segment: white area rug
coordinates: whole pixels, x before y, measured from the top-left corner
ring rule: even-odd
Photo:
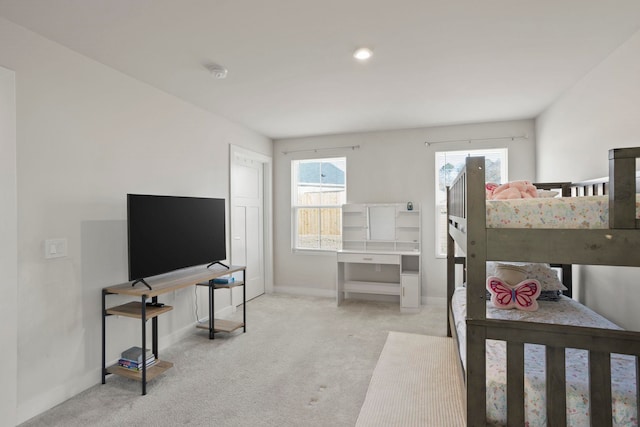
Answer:
[[[390,332],[375,369],[362,407],[356,425],[357,427],[384,426],[421,426],[465,426],[464,388],[458,364],[458,358],[452,338],[431,336],[394,332]]]

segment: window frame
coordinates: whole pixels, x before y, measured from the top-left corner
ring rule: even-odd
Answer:
[[[291,248],[294,253],[303,253],[332,254],[341,249],[342,245],[342,206],[347,200],[347,156],[330,156],[326,157],[310,158],[291,159]],[[316,163],[320,163],[321,171],[323,163],[343,162],[344,166],[344,184],[328,184],[318,183],[318,185],[310,185],[310,187],[318,187],[321,194],[325,188],[336,188],[341,189],[342,196],[338,195],[337,203],[320,203],[298,204],[298,190],[300,186],[298,179],[299,166],[304,163]],[[318,247],[301,246],[299,230],[299,212],[303,209],[318,209],[318,222],[317,227]],[[323,225],[321,211],[324,209],[338,209],[336,217],[337,223],[332,227],[336,230],[338,239],[336,247],[322,247]],[[322,202],[322,195],[319,200]]]
[[[500,166],[501,172],[501,178],[499,184],[508,182],[508,155],[509,151],[507,147],[495,147],[488,148],[465,150],[450,150],[436,151],[434,154],[435,178],[434,188],[435,190],[434,204],[435,224],[435,258],[446,258],[446,202],[446,190],[441,203],[440,176],[440,165],[444,166],[447,162],[447,155],[454,157],[459,156],[459,157],[484,156],[486,159],[490,154],[500,158],[501,162]],[[457,170],[453,175],[446,178],[453,180],[458,174]],[[451,185],[445,179],[445,186]],[[444,156],[444,162],[441,163],[442,156]],[[443,246],[445,247],[444,252],[441,251]],[[442,216],[444,213],[444,221]]]

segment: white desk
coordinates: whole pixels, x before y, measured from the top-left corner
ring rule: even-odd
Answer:
[[[371,294],[396,295],[400,296],[400,308],[402,312],[416,312],[420,310],[421,293],[420,266],[420,251],[370,251],[342,250],[337,252],[337,305],[340,305],[350,292]]]

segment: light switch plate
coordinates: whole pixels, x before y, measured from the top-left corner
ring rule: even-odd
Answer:
[[[46,259],[63,257],[67,256],[67,238],[57,238],[55,239],[49,239],[45,240],[45,257]]]

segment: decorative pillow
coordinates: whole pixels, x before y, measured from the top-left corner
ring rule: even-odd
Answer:
[[[526,271],[526,278],[537,280],[540,284],[542,291],[562,291],[567,289],[559,280],[557,271],[551,268],[549,264],[541,263],[519,263],[515,262],[511,263],[503,262],[487,262],[486,272],[487,277],[492,276],[497,276],[496,271],[496,267],[501,264],[504,265],[513,265],[523,267]]]
[[[540,198],[551,198],[556,197],[556,196],[561,193],[559,191],[547,190],[537,190],[537,197]]]
[[[508,309],[515,308],[526,311],[536,311],[538,308],[537,298],[540,294],[541,288],[537,280],[531,279],[525,279],[513,287],[498,277],[492,276],[487,279],[486,286],[491,295],[491,302],[494,307],[501,309]]]
[[[541,290],[540,294],[537,298],[538,301],[549,301],[553,302],[558,301],[561,299],[562,293],[561,291],[543,291]],[[486,299],[488,302],[491,298],[491,294],[487,289],[486,294]],[[466,287],[466,283],[464,283],[462,287]]]
[[[540,282],[543,291],[563,291],[568,289],[559,279],[557,270],[555,270],[548,265],[550,264],[538,263],[532,263],[527,265],[527,277],[534,278]]]

